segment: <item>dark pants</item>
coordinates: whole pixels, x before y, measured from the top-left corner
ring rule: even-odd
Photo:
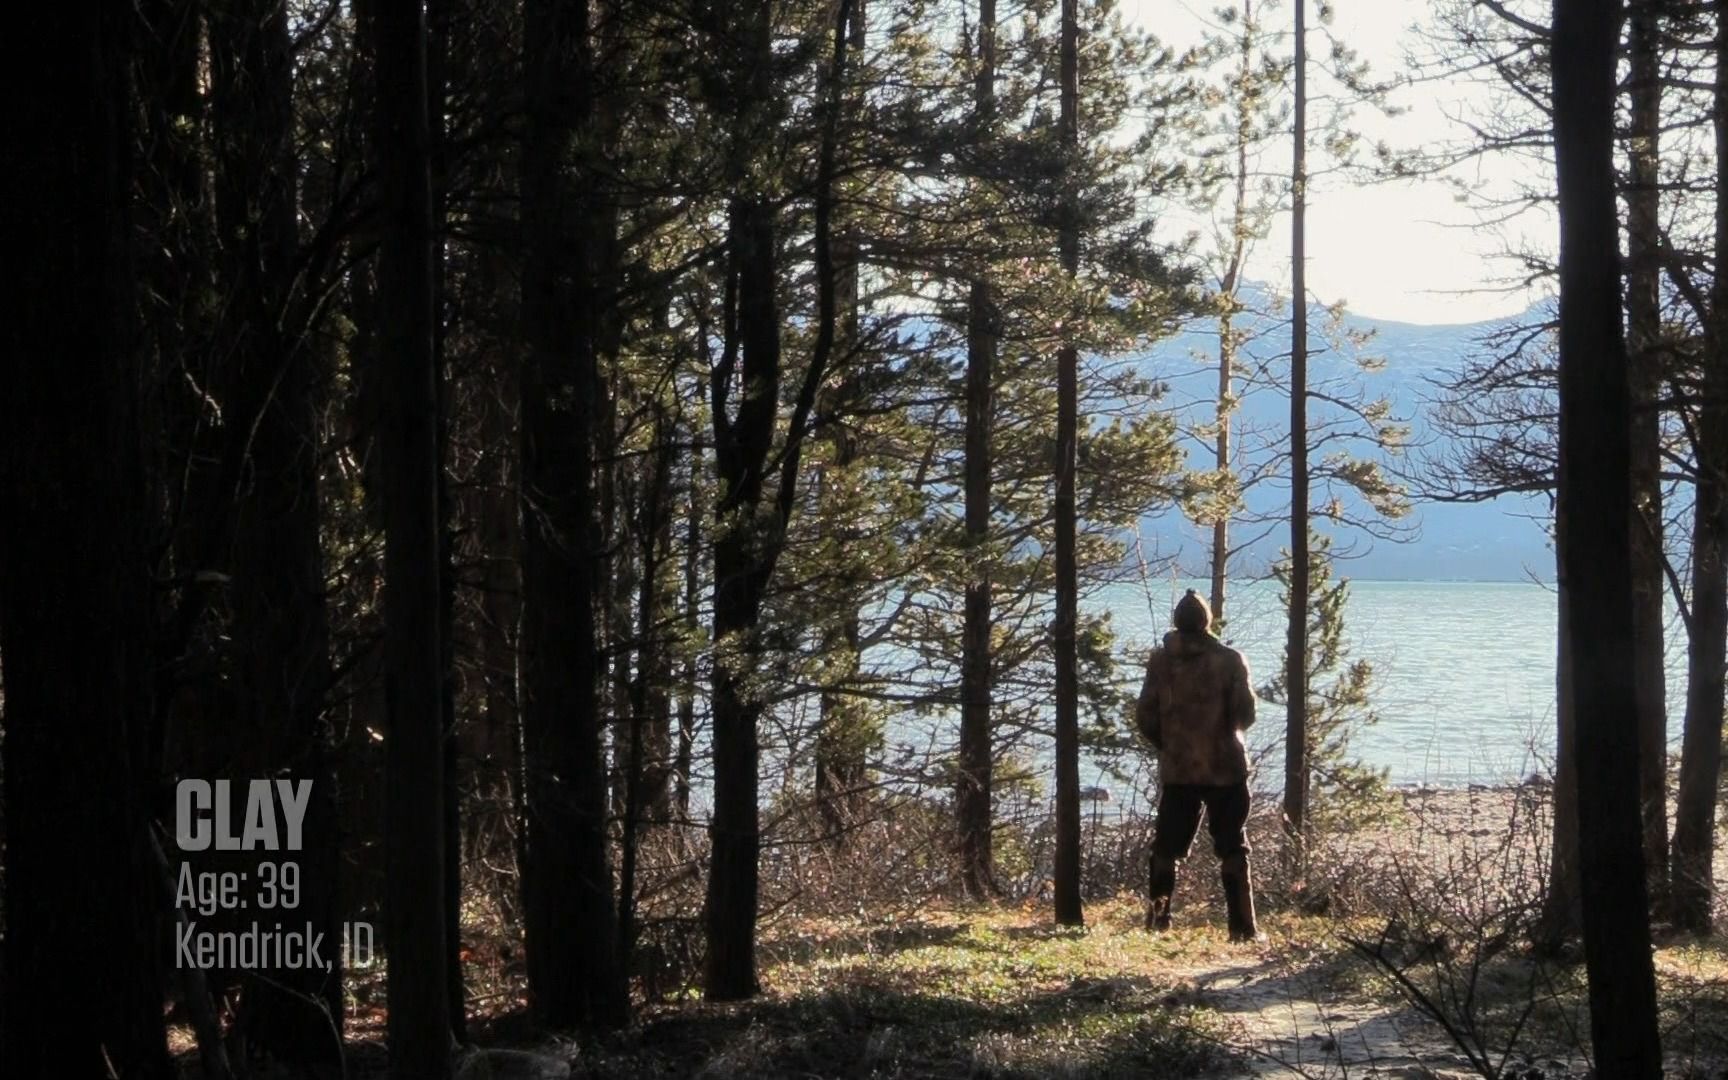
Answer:
[[[1198,831],[1201,812],[1204,808],[1215,852],[1221,858],[1249,853],[1245,827],[1249,810],[1249,793],[1246,781],[1231,785],[1202,785],[1168,784],[1163,787],[1157,813],[1153,853],[1161,858],[1174,860],[1186,858]]]

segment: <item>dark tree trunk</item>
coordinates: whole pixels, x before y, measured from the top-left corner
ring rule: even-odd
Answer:
[[[598,399],[604,404],[597,428],[596,456],[600,486],[602,557],[600,566],[605,617],[602,662],[607,691],[603,711],[610,719],[611,751],[609,778],[611,811],[615,819],[624,817],[628,783],[626,773],[634,722],[632,656],[638,654],[632,619],[632,606],[639,578],[633,540],[630,508],[636,505],[640,495],[634,464],[620,453],[620,407],[621,377],[617,369],[616,352],[601,333],[599,364],[603,370]],[[596,283],[609,280],[604,269],[597,268]]]
[[[242,420],[231,427],[227,453],[242,464],[247,486],[235,493],[231,590],[233,663],[246,741],[234,767],[240,776],[281,775],[313,782],[301,863],[304,913],[330,941],[338,940],[337,877],[339,862],[334,778],[322,713],[330,676],[318,484],[322,373],[288,324],[298,248],[290,43],[286,10],[267,0],[239,0],[210,10],[213,133],[216,147],[216,221],[221,248],[219,279],[228,313],[218,337],[227,410]],[[240,1019],[249,1040],[285,1062],[308,1065],[338,1062],[343,1003],[340,968],[330,972],[308,968],[267,969],[247,981]]]
[[[630,688],[628,739],[624,776],[624,808],[620,863],[618,939],[620,961],[626,971],[630,970],[636,935],[636,885],[640,838],[644,817],[656,794],[656,776],[650,772],[650,762],[664,762],[664,749],[654,758],[653,712],[658,682],[662,685],[667,671],[653,657],[664,653],[660,615],[667,607],[660,592],[661,566],[668,551],[669,495],[676,447],[671,419],[662,405],[655,420],[655,447],[637,531],[642,548],[639,593],[640,628],[637,637],[640,660]],[[664,795],[664,772],[659,775],[658,791]]]
[[[640,587],[638,636],[640,655],[637,678],[641,685],[642,728],[644,764],[640,812],[647,823],[664,824],[671,814],[671,715],[673,627],[677,624],[678,579],[672,571],[674,503],[678,429],[674,407],[662,402],[656,404],[656,454],[648,501],[644,506],[640,557],[647,571]]]
[[[766,475],[774,438],[782,373],[775,207],[769,197],[749,189],[750,161],[770,133],[758,129],[773,94],[772,5],[762,2],[739,11],[730,35],[739,43],[734,126],[728,175],[730,185],[725,351],[709,382],[718,476],[723,494],[717,506],[714,551],[714,656],[711,705],[714,771],[711,861],[704,911],[707,944],[704,989],[710,1000],[736,1000],[756,994],[755,939],[759,874],[758,763],[757,725],[765,706],[754,683],[763,652],[758,625],[761,606],[777,563],[795,500],[803,440],[837,338],[836,281],[831,230],[835,181],[836,133],[848,38],[849,0],[839,0],[818,165],[813,232],[818,308],[816,340],[787,427],[774,502],[765,503]],[[735,408],[731,403],[734,379],[741,394]]]
[[[1662,1070],[1643,860],[1639,783],[1639,731],[1632,635],[1630,431],[1630,394],[1622,326],[1614,158],[1616,61],[1621,7],[1610,0],[1556,0],[1552,26],[1553,104],[1560,219],[1560,348],[1559,483],[1567,516],[1560,538],[1560,573],[1569,594],[1567,633],[1573,653],[1583,927],[1596,1072],[1606,1080],[1659,1077]]]
[[[1633,0],[1629,25],[1629,70],[1630,124],[1628,155],[1626,301],[1632,422],[1631,436],[1632,516],[1630,520],[1634,603],[1632,633],[1639,720],[1640,782],[1646,872],[1653,899],[1667,892],[1667,719],[1663,600],[1665,595],[1659,405],[1663,365],[1661,349],[1659,148],[1662,88],[1657,20],[1663,0]]]
[[[1292,272],[1292,319],[1290,387],[1290,572],[1286,653],[1286,716],[1284,826],[1291,871],[1298,873],[1305,859],[1304,840],[1310,778],[1308,766],[1308,691],[1307,650],[1309,582],[1309,477],[1307,431],[1307,301],[1305,279],[1306,141],[1306,0],[1295,0],[1291,264]]]
[[[1573,685],[1573,650],[1567,628],[1570,617],[1569,591],[1562,577],[1557,584],[1556,707],[1557,724],[1553,822],[1548,888],[1536,934],[1536,946],[1549,956],[1558,955],[1565,944],[1576,938],[1582,927],[1577,790],[1576,700]],[[1556,567],[1568,516],[1563,492],[1556,503]]]
[[[815,789],[817,804],[830,840],[842,844],[857,818],[858,798],[868,776],[866,747],[869,736],[856,699],[849,692],[858,675],[860,664],[860,615],[849,599],[846,610],[839,612],[838,625],[831,627],[825,635],[823,651],[830,659],[825,677],[828,683],[819,697],[820,718],[816,741]],[[835,463],[842,467],[851,463],[851,453]]]
[[[1084,920],[1081,892],[1078,711],[1076,521],[1076,477],[1078,426],[1078,350],[1070,340],[1058,350],[1058,404],[1056,486],[1054,515],[1056,608],[1053,632],[1055,660],[1055,707],[1056,843],[1054,872],[1055,918],[1059,925],[1082,925]],[[1077,183],[1078,125],[1078,37],[1077,0],[1062,0],[1060,54],[1060,134],[1068,162],[1059,244],[1062,267],[1071,277],[1077,273],[1079,261],[1079,206],[1073,185]]]
[[[1696,416],[1697,470],[1692,547],[1692,597],[1685,720],[1672,856],[1672,910],[1676,926],[1709,933],[1714,889],[1713,867],[1724,705],[1724,664],[1728,657],[1728,275],[1718,274],[1712,287],[1710,317],[1705,329],[1704,372]],[[1719,19],[1717,43],[1715,145],[1719,156],[1728,149],[1728,19]],[[1715,256],[1719,267],[1728,255],[1728,189],[1718,176],[1715,216]]]
[[[875,742],[874,720],[854,692],[862,665],[861,646],[860,584],[848,563],[839,583],[838,615],[826,629],[822,653],[829,658],[825,689],[820,696],[815,775],[816,802],[830,838],[842,844],[858,817],[861,796],[869,775],[868,758]],[[837,306],[837,349],[848,365],[848,375],[840,380],[828,412],[843,415],[855,411],[859,392],[857,379],[849,374],[859,362],[861,304],[858,228],[849,220],[836,230],[833,243]],[[858,435],[848,423],[832,424],[833,471],[843,479],[861,457]],[[847,48],[861,53],[866,39],[866,0],[851,0]],[[848,93],[836,87],[848,115],[858,118],[863,108],[863,87],[855,83]],[[842,551],[856,533],[848,522],[828,518]]]
[[[479,423],[482,443],[489,448],[480,482],[465,495],[466,516],[474,525],[481,563],[478,641],[483,684],[483,722],[480,733],[476,802],[489,815],[505,815],[515,823],[508,833],[521,837],[520,802],[522,797],[519,714],[517,697],[520,608],[520,522],[515,491],[518,472],[514,443],[519,412],[515,364],[522,342],[512,334],[502,341],[504,359],[491,371],[491,393],[485,398]],[[513,264],[498,250],[482,256],[483,287],[505,327],[519,327]],[[493,838],[499,834],[477,822],[477,840]],[[487,849],[479,854],[505,856],[506,852]],[[506,184],[520,183],[514,175]]]
[[[628,1020],[627,983],[617,960],[613,884],[606,849],[606,791],[596,634],[598,536],[592,452],[597,364],[594,262],[590,232],[593,200],[565,180],[566,154],[592,119],[593,73],[588,4],[582,0],[531,0],[526,7],[526,99],[532,106],[522,174],[522,215],[527,252],[522,301],[525,353],[521,384],[522,612],[522,711],[527,832],[522,879],[529,989],[535,1010],[547,1027],[620,1026]]]
[[[380,381],[384,390],[381,445],[385,531],[384,657],[388,719],[386,745],[386,948],[388,956],[389,1041],[392,1076],[421,1080],[450,1075],[451,1026],[445,913],[443,647],[440,640],[439,381],[435,352],[434,241],[426,62],[426,26],[420,0],[379,0],[376,10],[377,144],[383,216],[379,263]]]
[[[693,421],[688,430],[691,441],[688,476],[686,527],[683,557],[683,616],[687,653],[680,676],[677,743],[673,766],[674,786],[673,801],[679,823],[688,821],[699,678],[698,653],[703,641],[700,612],[701,567],[703,548],[703,514],[704,458],[696,427]]]
[[[9,358],[0,403],[0,653],[4,654],[5,948],[0,1006],[0,1060],[8,1077],[26,1080],[77,1077],[166,1078],[173,1075],[164,1038],[157,945],[166,926],[149,828],[155,793],[151,771],[150,573],[144,533],[148,512],[138,412],[142,378],[130,252],[131,8],[92,0],[72,0],[17,11],[0,50],[8,74],[32,96],[8,112],[0,216],[10,249],[28,262],[28,273],[14,274],[0,300],[0,352]]]
[[[968,561],[962,652],[962,699],[956,803],[962,881],[968,896],[979,900],[995,892],[993,865],[993,783],[991,603],[989,528],[992,512],[992,475],[993,379],[999,327],[990,283],[981,276],[971,283],[968,301],[965,436],[965,533]],[[974,116],[978,139],[987,139],[995,109],[995,0],[980,0]]]
[[[773,434],[781,363],[776,288],[776,265],[773,208],[764,200],[734,198],[729,213],[732,269],[729,284],[739,342],[727,346],[741,355],[743,395],[735,419],[729,419],[725,394],[729,376],[717,375],[713,381],[716,451],[722,488],[714,546],[714,640],[719,647],[713,663],[711,710],[714,764],[714,809],[710,827],[712,858],[705,903],[707,942],[705,993],[712,1000],[737,1000],[757,992],[754,950],[758,884],[758,748],[755,735],[762,706],[746,687],[761,650],[756,624],[775,553],[761,521],[763,478]]]
[[[461,753],[457,733],[456,607],[457,593],[455,500],[451,491],[449,365],[446,351],[447,271],[443,257],[433,259],[434,332],[434,365],[438,375],[437,443],[440,455],[437,492],[440,584],[439,631],[443,659],[439,670],[441,713],[444,735],[444,885],[445,945],[451,1029],[457,1041],[466,1041],[466,1005],[461,938],[462,874],[463,869]],[[432,211],[434,243],[441,252],[446,226],[447,186],[450,166],[444,121],[449,67],[451,0],[426,0],[428,44],[429,166],[433,180]]]
[[[142,317],[154,352],[148,380],[161,402],[143,424],[159,427],[153,478],[183,477],[178,485],[151,480],[164,488],[168,521],[182,521],[181,528],[169,527],[160,574],[173,579],[198,566],[209,500],[203,487],[221,450],[209,435],[209,411],[205,397],[189,392],[188,385],[213,386],[209,273],[215,246],[205,160],[209,143],[203,75],[205,6],[201,0],[146,0],[139,9],[149,28],[138,67],[142,157],[137,175],[143,213],[139,231],[153,240],[138,251],[138,275],[150,285],[141,298]],[[185,681],[171,653],[158,668],[155,722],[167,729],[171,700]],[[167,737],[151,740],[166,752]]]

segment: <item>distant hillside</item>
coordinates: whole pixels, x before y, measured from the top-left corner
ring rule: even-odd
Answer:
[[[1379,580],[1461,580],[1504,581],[1553,578],[1553,559],[1543,524],[1546,506],[1540,499],[1504,498],[1483,504],[1423,504],[1416,507],[1417,540],[1399,544],[1354,537],[1356,553],[1341,570],[1351,577]],[[1498,324],[1419,325],[1345,316],[1346,328],[1375,335],[1363,353],[1385,359],[1384,370],[1363,374],[1347,356],[1329,352],[1310,358],[1311,380],[1342,379],[1362,385],[1368,396],[1389,398],[1396,416],[1410,419],[1415,440],[1433,439],[1424,410],[1434,394],[1432,381],[1481,348],[1478,341]],[[1146,374],[1170,385],[1169,403],[1194,422],[1211,419],[1216,383],[1216,333],[1212,324],[1203,322],[1162,343],[1139,360]],[[1176,513],[1146,521],[1145,528],[1165,552],[1180,548],[1185,571],[1203,568],[1210,536]],[[1264,316],[1243,315],[1238,324],[1250,334],[1247,355],[1281,373],[1287,366],[1288,321]],[[1248,429],[1281,437],[1288,424],[1288,396],[1275,389],[1262,389],[1245,395],[1237,422]],[[1277,557],[1288,532],[1280,527],[1247,551],[1242,571],[1256,574]],[[1248,497],[1251,512],[1282,514],[1288,489],[1268,484]],[[1324,347],[1318,331],[1331,317],[1317,305],[1310,312],[1312,348]],[[1188,447],[1192,466],[1209,465],[1209,447],[1194,441]],[[1340,546],[1353,541],[1348,535],[1339,537]]]

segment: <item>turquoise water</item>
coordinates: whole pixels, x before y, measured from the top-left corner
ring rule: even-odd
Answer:
[[[1379,723],[1361,730],[1352,743],[1359,758],[1387,768],[1394,784],[1454,785],[1512,780],[1551,768],[1554,742],[1556,595],[1551,584],[1353,581],[1345,616],[1352,656],[1371,661],[1378,676],[1374,704]],[[1232,583],[1223,638],[1245,653],[1257,686],[1282,662],[1285,621],[1275,581]],[[1168,612],[1185,587],[1207,590],[1201,582],[1116,584],[1090,598],[1089,610],[1108,611],[1123,643],[1154,643],[1168,625]],[[1268,754],[1259,771],[1262,784],[1280,777],[1283,708],[1262,703],[1259,721],[1250,732],[1250,748]],[[1671,750],[1677,750],[1683,699],[1684,652],[1678,627],[1669,632],[1669,725]]]

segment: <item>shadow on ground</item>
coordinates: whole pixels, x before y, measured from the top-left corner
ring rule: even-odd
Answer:
[[[798,997],[731,1006],[693,1006],[650,1020],[617,1043],[585,1047],[572,1075],[597,1078],[828,1078],[879,1077],[978,1078],[1195,1076],[1232,1072],[1239,1063],[1193,1009],[1165,1004],[1171,987],[1146,977],[1078,980],[1067,989],[1034,993],[991,1005],[955,997],[858,984]]]

